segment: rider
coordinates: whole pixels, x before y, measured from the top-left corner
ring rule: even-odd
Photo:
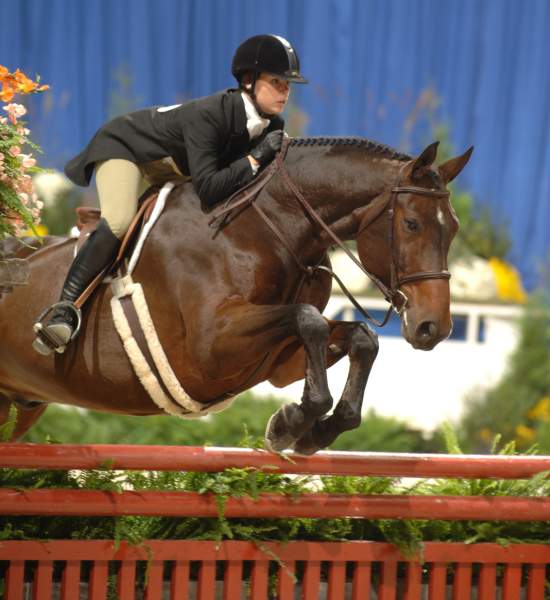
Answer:
[[[272,161],[281,146],[284,122],[280,116],[289,100],[290,82],[307,83],[300,73],[299,57],[287,39],[274,35],[256,35],[244,41],[235,51],[231,70],[238,83],[238,89],[230,89],[178,105],[145,109],[117,117],[99,129],[86,148],[66,165],[65,172],[72,181],[80,185],[88,185],[95,169],[97,189],[102,217],[96,230],[92,232],[72,262],[62,289],[59,306],[53,305],[52,317],[45,323],[37,322],[34,327],[37,336],[32,345],[38,353],[48,355],[54,350],[61,354],[77,332],[77,312],[73,304],[99,273],[113,262],[119,249],[121,241],[137,211],[137,198],[148,167],[168,163],[181,176],[190,176],[203,207],[209,208],[227,197],[254,178],[259,169]]]

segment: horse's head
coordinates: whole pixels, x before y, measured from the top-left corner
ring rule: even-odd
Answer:
[[[430,350],[438,343],[449,336],[452,326],[450,306],[449,275],[447,269],[447,256],[451,242],[458,230],[459,225],[457,217],[450,203],[446,185],[458,175],[469,160],[473,148],[437,167],[433,165],[436,156],[438,142],[427,147],[417,158],[404,163],[393,186],[374,200],[360,216],[357,242],[359,256],[363,265],[385,285],[401,318],[402,335],[416,349]]]

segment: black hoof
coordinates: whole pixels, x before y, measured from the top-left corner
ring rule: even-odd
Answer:
[[[314,454],[322,448],[313,441],[312,437],[311,432],[308,432],[298,440],[296,442],[293,447],[293,452],[299,455],[304,456],[310,456]]]
[[[294,442],[294,438],[288,434],[283,434],[284,424],[281,416],[278,411],[277,413],[273,414],[269,420],[267,425],[264,440],[264,444],[266,449],[272,452],[280,452],[287,448],[291,447],[292,443]]]
[[[267,449],[274,452],[280,452],[286,448],[290,448],[301,434],[304,426],[304,415],[302,409],[295,403],[293,403],[282,407],[270,417],[266,429],[264,442]]]
[[[330,414],[316,420],[312,428],[299,438],[294,445],[293,449],[295,453],[307,456],[311,455],[322,449],[327,448],[334,440],[337,436],[336,432],[331,431],[332,420]]]

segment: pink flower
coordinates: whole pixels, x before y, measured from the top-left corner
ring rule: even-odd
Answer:
[[[11,122],[15,124],[18,118],[26,114],[27,112],[26,108],[22,105],[14,103],[11,103],[2,107],[7,113],[8,111],[8,116]]]
[[[32,155],[21,154],[20,157],[22,160],[22,164],[23,168],[27,169],[35,166],[36,165],[36,161],[32,156]]]
[[[6,124],[7,122],[7,118],[5,117],[1,117],[0,115],[0,125]]]
[[[17,181],[17,190],[31,194],[33,190],[33,185],[31,177],[28,175],[22,175]]]
[[[18,146],[12,146],[8,151],[9,154],[13,157],[17,157],[21,152],[21,148]]]
[[[28,206],[29,201],[29,197],[27,193],[23,192],[19,192],[19,196],[23,205]]]

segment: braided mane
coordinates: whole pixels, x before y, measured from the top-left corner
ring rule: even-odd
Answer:
[[[412,160],[410,156],[400,152],[391,147],[385,145],[362,137],[315,137],[308,137],[302,138],[298,137],[290,139],[290,146],[352,146],[366,149],[370,153],[382,157],[402,161]]]

